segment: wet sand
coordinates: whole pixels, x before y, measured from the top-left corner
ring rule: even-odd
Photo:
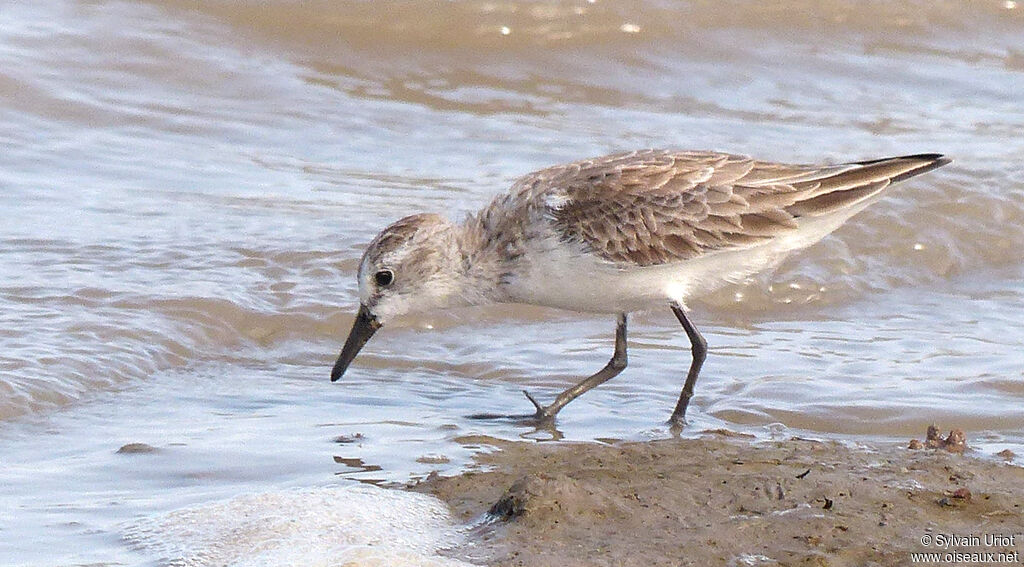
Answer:
[[[1024,556],[1024,468],[992,458],[928,448],[912,450],[905,445],[849,446],[836,442],[795,439],[765,443],[727,432],[709,432],[699,438],[610,444],[494,442],[501,450],[478,458],[482,471],[446,478],[433,475],[412,488],[433,494],[448,503],[456,517],[475,526],[467,546],[452,551],[452,555],[483,564],[505,566],[856,565],[910,565],[912,552],[1017,553],[1009,562],[1019,564]],[[949,534],[981,537],[981,545],[941,546]],[[990,534],[1016,537],[988,546],[983,538]]]

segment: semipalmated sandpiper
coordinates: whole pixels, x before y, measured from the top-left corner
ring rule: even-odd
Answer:
[[[673,311],[691,342],[692,361],[670,422],[681,425],[707,350],[706,342],[686,314],[685,301],[778,264],[790,252],[815,243],[878,198],[889,185],[945,165],[951,161],[938,154],[924,154],[831,165],[795,165],[758,161],[744,156],[698,151],[645,150],[606,156],[548,168],[524,176],[482,210],[457,225],[434,213],[407,216],[383,230],[368,246],[357,271],[360,305],[354,325],[331,373],[332,382],[338,380],[367,341],[383,325],[405,314],[435,309],[496,303],[524,303],[577,311],[617,314],[615,352],[605,368],[563,392],[547,407],[525,393],[537,410],[533,417],[548,421],[576,397],[619,374],[627,365],[626,333],[627,313],[664,305]]]

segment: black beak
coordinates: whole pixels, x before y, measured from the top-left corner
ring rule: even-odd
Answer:
[[[331,373],[331,382],[336,381],[341,378],[352,361],[361,349],[381,326],[381,325],[365,306],[361,305],[356,316],[355,322],[336,362]]]

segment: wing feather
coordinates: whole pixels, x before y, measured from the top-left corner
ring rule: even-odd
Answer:
[[[540,203],[557,234],[565,241],[576,243],[614,264],[648,266],[685,260],[714,251],[750,247],[798,229],[802,218],[830,214],[858,203],[880,192],[891,183],[941,166],[950,161],[935,153],[826,166],[792,165],[757,161],[745,156],[711,152],[689,152],[646,150],[591,159],[538,171],[517,181],[518,195],[531,203]]]

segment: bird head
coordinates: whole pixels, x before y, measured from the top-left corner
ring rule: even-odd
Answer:
[[[384,229],[369,245],[362,257],[357,274],[360,304],[352,329],[332,370],[331,381],[338,381],[361,349],[381,326],[403,315],[449,306],[454,303],[459,294],[462,261],[455,238],[454,224],[436,214],[418,214],[403,218]]]

